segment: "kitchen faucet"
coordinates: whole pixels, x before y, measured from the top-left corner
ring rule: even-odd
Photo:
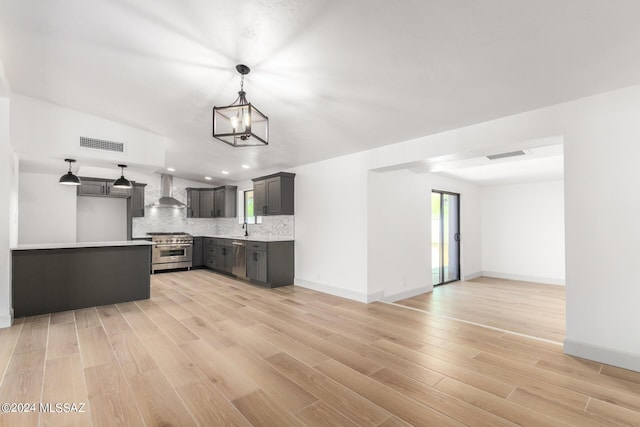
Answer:
[[[248,237],[249,236],[248,231],[248,225],[245,220],[242,226],[242,227],[245,231],[244,234],[245,237]]]

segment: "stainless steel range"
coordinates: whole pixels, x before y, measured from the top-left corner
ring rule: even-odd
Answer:
[[[152,248],[152,260],[151,271],[154,273],[159,270],[183,268],[192,268],[192,252],[193,238],[189,233],[175,232],[167,232],[159,233],[155,232],[146,234],[152,236],[153,247]]]

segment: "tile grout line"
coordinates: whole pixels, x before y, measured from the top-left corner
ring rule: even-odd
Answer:
[[[46,369],[47,357],[49,349],[49,342],[51,323],[51,314],[48,314],[47,336],[45,343],[45,352],[42,370],[42,381],[40,395],[40,403],[43,403],[44,391],[44,387],[46,375]],[[38,421],[37,425],[41,425],[42,414],[38,409]]]
[[[114,357],[118,366],[118,368],[123,377],[125,381],[126,386],[130,391],[132,396],[135,396],[134,390],[131,387],[124,371],[118,358],[110,338],[106,331],[108,330],[104,326],[102,319],[97,309],[99,307],[93,307],[96,312],[100,325],[106,337]],[[135,398],[134,397],[133,402],[143,423],[144,427],[147,425],[142,412]],[[115,304],[112,304],[116,309]]]
[[[441,314],[434,313],[429,311],[407,306],[392,302],[378,301],[378,302],[402,308],[445,318],[463,323],[497,331],[515,335],[528,338],[539,341],[557,345],[562,346],[563,344],[559,342],[543,338],[533,336],[517,332],[495,327],[474,322]]]
[[[157,368],[169,385],[186,410],[192,418],[196,425],[200,425],[200,424],[191,410],[179,392],[179,390],[172,384],[164,371],[157,363],[153,357],[152,353],[147,348],[143,340],[124,315],[116,304],[115,306],[132,330],[132,331],[140,343],[149,354],[151,358],[157,366]],[[165,332],[163,328],[147,315],[147,314],[142,308],[138,306],[137,301],[132,301],[144,316],[161,331],[162,336],[166,337],[169,341],[179,349],[179,345],[174,342]],[[183,352],[189,361],[195,366],[197,366],[190,357]],[[204,375],[208,382],[209,380],[206,375]],[[198,367],[200,371],[202,370]],[[149,300],[151,300],[150,296]]]
[[[94,424],[92,414],[89,398],[88,387],[85,372],[85,365],[79,338],[77,322],[76,314],[76,310],[73,310],[74,320],[73,320],[76,337],[76,340],[78,348],[78,353],[81,360],[81,369],[80,369],[82,377],[87,400],[86,404],[89,409],[88,417],[92,426]]]
[[[14,343],[12,347],[13,347],[11,353],[4,370],[0,379],[0,387],[3,385],[8,367],[9,367],[12,360],[15,355],[15,350],[20,337],[23,331],[24,324],[24,320],[20,325],[20,331],[19,331]]]

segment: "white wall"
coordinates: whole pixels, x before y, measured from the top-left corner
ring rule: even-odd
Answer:
[[[310,184],[296,178],[296,186],[302,182],[296,193],[296,239],[302,238],[296,250],[296,275],[302,278],[324,277],[325,288],[348,294],[357,288],[359,296],[367,292],[367,261],[360,257],[367,249],[367,232],[346,226],[366,224],[366,220],[353,221],[348,215],[367,205],[366,186],[368,170],[389,170],[422,165],[425,159],[458,154],[465,155],[519,147],[524,143],[557,136],[564,137],[566,286],[567,294],[567,332],[565,351],[571,354],[640,371],[640,323],[637,316],[640,297],[640,270],[637,266],[640,243],[640,194],[637,190],[637,165],[640,161],[640,85],[627,88],[442,133],[297,168],[298,175],[321,182]],[[326,206],[337,205],[336,211],[346,212],[345,218],[327,211]],[[344,259],[352,260],[350,269]],[[337,245],[341,247],[334,252],[330,250]],[[347,273],[347,281],[340,276]]]
[[[0,327],[6,327],[11,325],[12,314],[11,309],[11,254],[10,247],[15,236],[15,232],[12,228],[14,220],[12,201],[13,197],[16,165],[10,142],[9,126],[10,122],[10,100],[6,97],[0,97]]]
[[[565,284],[564,203],[564,180],[482,187],[482,268],[484,276],[523,280],[553,284]]]
[[[58,180],[64,171],[59,175],[32,173],[19,173],[19,223],[18,244],[44,243],[65,243],[76,242],[76,216],[77,212],[76,201],[76,187],[60,185]]]
[[[350,298],[360,301],[369,301],[371,298],[367,289],[367,185],[366,158],[361,154],[354,154],[295,168],[289,171],[295,173],[295,284],[301,286]]]
[[[122,241],[127,239],[127,198],[77,197],[77,213],[76,236],[78,242]]]
[[[164,149],[167,139],[158,135],[92,115],[15,93],[12,97],[11,136],[14,149],[21,157],[43,157],[64,159],[66,157],[72,157],[79,160],[90,159],[114,164],[123,163],[131,165],[137,164],[155,168],[163,168],[165,161]],[[116,141],[125,143],[126,153],[121,153],[84,149],[79,147],[80,136]]]
[[[462,236],[461,243],[461,277],[477,277],[480,273],[480,215],[479,190],[476,186],[456,180],[432,174],[416,174],[407,170],[401,170],[380,173],[370,172],[368,184],[368,283],[369,293],[382,297],[386,300],[396,300],[431,291],[433,287],[431,271],[431,190],[451,191],[460,194],[461,205],[460,230]]]

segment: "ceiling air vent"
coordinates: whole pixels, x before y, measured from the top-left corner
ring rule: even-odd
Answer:
[[[510,152],[509,152],[491,155],[485,156],[490,160],[494,160],[503,158],[519,156],[525,155],[528,154],[521,150]]]
[[[85,148],[99,150],[114,152],[124,153],[124,143],[98,139],[85,137],[80,137],[80,147]]]

